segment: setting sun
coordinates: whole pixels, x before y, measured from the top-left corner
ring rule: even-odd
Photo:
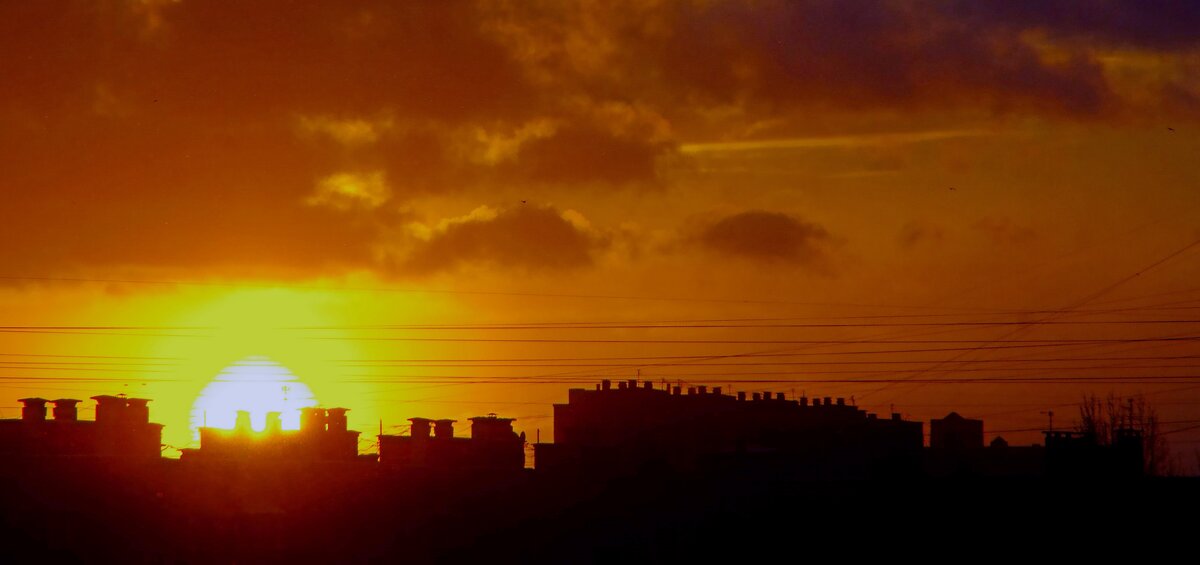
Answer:
[[[299,409],[317,405],[311,390],[285,367],[265,357],[258,356],[245,359],[228,367],[205,387],[193,405],[190,419],[193,438],[198,437],[198,428],[203,427],[234,429],[238,411],[249,412],[252,428],[257,431],[265,430],[267,414],[273,412],[279,413],[283,430],[294,430],[299,428]]]

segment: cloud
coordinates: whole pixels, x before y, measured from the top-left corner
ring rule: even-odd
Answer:
[[[1094,0],[1083,6],[1071,0],[953,0],[939,4],[939,11],[946,17],[987,27],[1006,27],[1018,30],[1036,30],[1059,37],[1110,45],[1131,46],[1158,50],[1200,45],[1200,5],[1193,2],[1165,2],[1148,7],[1145,2],[1137,0]]]
[[[365,209],[375,209],[386,203],[391,198],[391,192],[385,181],[384,174],[381,170],[368,173],[339,173],[327,176],[319,180],[314,191],[304,202],[311,206],[326,206],[338,210]]]
[[[516,164],[509,169],[520,178],[546,183],[568,185],[587,183],[625,184],[652,181],[657,177],[656,162],[661,155],[670,151],[670,145],[633,137],[625,137],[588,127],[569,127],[560,129],[550,136],[533,138],[522,145],[516,157]]]
[[[528,2],[508,4],[496,14],[493,26],[506,44],[515,46],[514,56],[555,89],[618,92],[656,108],[686,131],[687,123],[722,105],[739,107],[755,120],[791,110],[972,108],[1003,112],[1024,111],[1074,116],[1100,115],[1114,102],[1101,68],[1088,48],[1059,45],[1066,56],[1050,58],[1024,36],[1025,29],[990,25],[929,3],[815,0],[746,2],[717,0],[710,2],[651,2],[618,6],[601,3]]]
[[[572,210],[560,212],[551,206],[522,206],[500,210],[482,206],[464,217],[443,220],[435,226],[420,224],[410,225],[409,230],[415,237],[408,249],[394,254],[394,269],[399,274],[427,274],[452,270],[469,266],[487,266],[532,271],[558,271],[582,268],[593,264],[593,254],[608,245],[607,239],[595,231],[581,214]]]
[[[301,134],[308,136],[323,136],[345,146],[352,147],[372,144],[377,142],[385,133],[393,127],[393,120],[390,116],[374,119],[352,118],[336,118],[328,116],[302,116],[297,119],[297,126]]]
[[[694,239],[699,246],[707,250],[728,256],[748,259],[766,263],[818,267],[826,261],[827,249],[832,242],[832,236],[824,227],[784,213],[755,210],[727,216],[704,227]]]
[[[5,155],[0,235],[29,244],[0,248],[0,262],[27,271],[136,266],[206,269],[270,258],[300,272],[332,264],[361,265],[399,206],[421,206],[423,198],[479,203],[531,192],[552,201],[559,190],[619,198],[666,186],[679,176],[663,175],[664,165],[770,147],[888,146],[975,135],[993,114],[1101,122],[1155,107],[1175,125],[1200,114],[1200,84],[1195,81],[1195,8],[1183,3],[1159,10],[1137,10],[1138,3],[1103,0],[1083,11],[1063,2],[934,2],[827,0],[568,2],[316,2],[269,0],[239,4],[161,0],[71,2],[0,2],[0,73],[6,85],[0,99],[0,154]],[[429,228],[432,239],[471,257],[463,235],[507,225],[518,212],[500,210],[496,218]],[[1113,70],[1113,52],[1147,63],[1128,79]],[[803,244],[764,257],[804,257]],[[812,233],[794,238],[818,248],[823,239]]]
[[[985,130],[932,130],[928,131],[893,133],[881,133],[854,135],[824,136],[778,139],[766,139],[724,142],[693,143],[681,145],[680,150],[683,154],[719,153],[781,149],[815,149],[857,147],[878,145],[891,146],[995,135]]]

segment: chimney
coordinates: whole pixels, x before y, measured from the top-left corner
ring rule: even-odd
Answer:
[[[755,392],[752,395],[752,399],[753,401],[757,401],[761,400],[761,393]]]
[[[681,393],[681,387],[679,386],[673,386],[671,390],[671,394],[674,395],[680,395]]]
[[[90,397],[97,402],[95,414],[95,420],[98,425],[114,425],[123,423],[125,420],[125,410],[127,406],[127,402],[125,398],[119,396],[103,395]]]
[[[350,409],[344,408],[331,408],[327,410],[327,430],[331,432],[347,432],[347,419],[346,412]]]
[[[63,398],[54,400],[53,416],[55,420],[62,421],[78,421],[78,415],[77,404],[81,401],[76,399],[67,399]]]
[[[713,392],[714,395],[721,395],[722,391],[722,387],[714,387]]]
[[[265,420],[265,432],[268,434],[282,434],[282,424],[280,416],[280,412],[267,412]]]
[[[301,408],[301,421],[300,428],[301,432],[311,433],[322,432],[326,430],[326,410],[314,407]]]
[[[621,390],[625,390],[627,387],[627,383],[624,381],[619,381],[618,384],[618,389]]]
[[[821,404],[821,399],[818,397],[814,397],[812,401],[813,402],[813,406],[820,406]]]
[[[776,400],[785,400],[785,393],[781,392],[777,392],[776,395]]]
[[[637,380],[635,379],[629,379],[628,382],[628,388],[631,389],[636,389],[637,387]]]
[[[698,393],[702,395],[706,394],[707,392],[707,386],[705,385],[702,385],[698,386]]]
[[[414,438],[419,438],[426,439],[430,437],[431,427],[431,420],[417,417],[419,418],[410,418],[411,426],[410,436]]]
[[[745,401],[746,399],[746,395],[745,391],[738,391],[737,394],[737,400],[741,401]]]
[[[25,398],[18,400],[23,404],[21,421],[31,422],[34,421],[44,421],[46,418],[46,405],[47,400],[42,398],[32,397],[34,398]]]
[[[687,393],[689,394],[687,395],[692,395],[696,394],[696,388],[694,387],[688,387]]]
[[[130,398],[126,400],[125,418],[127,424],[138,425],[143,425],[149,423],[148,403],[150,399],[138,398]]]
[[[836,398],[836,404],[839,406],[845,406],[845,398],[841,397]]]
[[[868,413],[867,415],[867,419],[872,420],[873,420],[877,419],[877,415],[873,413]]]
[[[894,421],[901,421],[901,414],[899,413],[892,413],[890,418]]]
[[[601,390],[607,391],[611,389],[611,381],[607,379],[605,379],[601,381]]]
[[[252,430],[250,415],[250,412],[245,410],[238,410],[236,415],[234,431],[238,433],[249,434]]]
[[[809,400],[806,396],[802,396],[800,399],[800,405],[803,406],[808,406],[809,404]]]
[[[434,437],[437,439],[453,439],[454,435],[454,430],[453,425],[456,421],[448,418],[434,421]]]
[[[824,397],[823,402],[823,404],[827,406],[831,406],[833,404],[832,399],[833,401],[832,397]]]
[[[652,390],[653,388],[653,383],[648,380],[643,382],[643,388],[647,390]]]

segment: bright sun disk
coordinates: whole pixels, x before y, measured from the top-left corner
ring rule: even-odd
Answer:
[[[227,429],[234,428],[237,412],[246,411],[250,413],[252,429],[259,431],[265,430],[267,412],[279,412],[282,429],[299,429],[299,409],[317,405],[316,400],[310,389],[285,367],[264,356],[252,356],[228,366],[204,388],[193,404],[190,417],[193,439],[198,438],[198,429],[203,426]]]

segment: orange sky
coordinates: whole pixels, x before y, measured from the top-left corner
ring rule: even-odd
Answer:
[[[1082,393],[1147,393],[1171,431],[1200,423],[1200,285],[1200,167],[1200,10],[1183,4],[1153,12],[1134,2],[1105,0],[1081,9],[1068,2],[559,2],[213,2],[145,0],[0,3],[0,238],[0,417],[14,417],[19,396],[148,395],[169,445],[188,444],[188,410],[200,390],[229,363],[263,354],[289,367],[325,405],[350,406],[351,425],[372,435],[381,420],[393,431],[410,416],[464,418],[489,412],[518,418],[517,428],[549,439],[551,407],[572,383],[630,376],[850,398],[872,410],[926,419],[954,410],[986,420],[988,430],[1033,430],[1054,410],[1067,424]],[[1172,434],[1176,453],[1191,453],[1200,433]],[[1016,444],[1033,442],[1035,431],[1000,432]]]

